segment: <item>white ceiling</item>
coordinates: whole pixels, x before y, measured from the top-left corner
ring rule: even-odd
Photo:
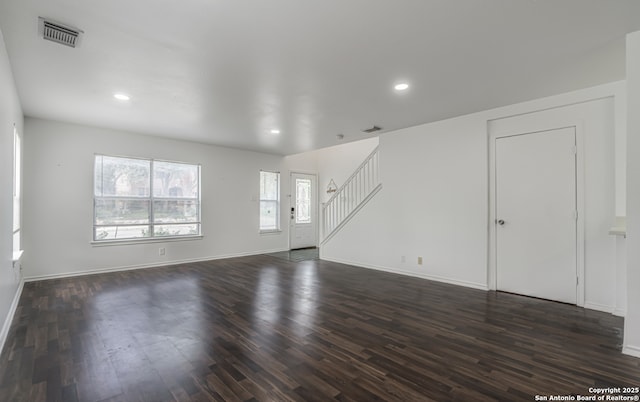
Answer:
[[[640,0],[103,0],[0,0],[0,23],[25,115],[279,154],[290,154],[338,144],[337,134],[342,133],[346,142],[369,137],[360,131],[375,124],[388,131],[624,78],[624,34],[640,29]],[[38,38],[37,16],[47,17],[79,28],[85,32],[79,47],[72,49]],[[406,80],[412,87],[404,94],[395,93],[393,84]],[[126,104],[112,98],[115,91],[130,94],[132,100]],[[282,131],[278,136],[269,132],[275,127]]]

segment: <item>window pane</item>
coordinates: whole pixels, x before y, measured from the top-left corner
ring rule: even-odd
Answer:
[[[260,200],[279,200],[279,173],[262,171],[260,174]]]
[[[21,250],[21,245],[20,232],[19,230],[13,233],[13,251],[17,251]]]
[[[179,163],[154,161],[154,197],[184,198],[198,198],[199,186],[199,166]]]
[[[20,137],[14,128],[14,196],[20,197],[21,191],[21,156],[22,154],[21,141]]]
[[[311,206],[311,180],[307,179],[296,179],[296,223],[310,223],[311,221],[310,204]]]
[[[157,162],[150,160],[95,155],[94,194],[94,237],[95,241],[143,238],[151,238],[155,236],[179,236],[200,234],[199,214],[200,204],[199,194],[200,166],[170,162]],[[152,183],[154,190],[151,195]]]
[[[131,224],[149,224],[149,200],[111,200],[97,199],[95,202],[95,224],[100,225]]]
[[[150,161],[146,160],[112,157],[100,155],[96,155],[95,162],[95,196],[104,196],[148,197],[150,193]]]
[[[276,172],[260,171],[260,230],[279,230],[279,180],[280,174]]]
[[[21,195],[21,144],[20,137],[14,127],[14,155],[13,178],[13,233],[19,231],[21,224],[20,220],[21,216],[20,210],[21,202],[20,203]],[[16,243],[14,235],[14,250],[19,250],[19,241]],[[19,233],[18,238],[19,240]]]
[[[180,236],[195,235],[199,235],[199,224],[181,224],[177,225],[154,225],[154,236],[160,237],[169,236]]]
[[[14,232],[20,229],[20,199],[17,197],[13,197],[13,232]]]
[[[278,225],[279,221],[278,216],[278,201],[260,201],[260,230],[278,230],[279,226]]]
[[[150,236],[150,226],[142,225],[140,226],[117,226],[95,227],[95,240],[113,240],[124,239],[145,238]]]
[[[159,201],[154,201],[154,223],[172,223],[195,222],[199,222],[198,209],[199,204],[197,201],[185,200],[163,200]]]

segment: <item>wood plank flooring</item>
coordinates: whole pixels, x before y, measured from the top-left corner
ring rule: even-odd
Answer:
[[[588,394],[588,387],[640,386],[640,360],[620,354],[623,320],[614,316],[567,305],[502,293],[480,291],[317,260],[294,262],[264,255],[182,265],[27,283],[4,350],[0,358],[0,401],[361,401],[387,400],[392,401],[533,401],[536,395]]]

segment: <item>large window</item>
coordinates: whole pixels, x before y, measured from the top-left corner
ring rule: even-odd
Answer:
[[[280,228],[280,221],[279,217],[280,203],[280,184],[279,182],[280,174],[276,172],[262,171],[260,173],[260,232],[278,231]]]
[[[20,240],[21,236],[21,158],[22,151],[21,148],[21,137],[14,126],[14,145],[13,152],[14,150],[13,159],[14,164],[13,167],[13,252],[19,252],[21,248]]]
[[[94,241],[105,241],[193,236],[199,236],[201,232],[200,211],[200,165],[143,159],[95,155],[94,193]]]

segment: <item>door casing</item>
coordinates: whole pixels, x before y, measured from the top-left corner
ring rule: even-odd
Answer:
[[[576,235],[577,241],[576,248],[577,274],[578,280],[576,298],[578,306],[584,307],[585,301],[585,272],[584,257],[585,249],[584,196],[585,176],[584,157],[585,153],[584,146],[584,127],[582,121],[567,125],[553,125],[543,128],[538,127],[531,131],[524,129],[502,132],[493,132],[489,129],[488,142],[489,166],[488,172],[489,180],[489,188],[488,235],[488,263],[487,282],[489,290],[497,290],[497,246],[496,183],[496,159],[495,144],[497,138],[519,135],[531,134],[565,128],[574,128],[576,135],[576,207],[578,214],[576,225]]]
[[[294,181],[294,174],[304,175],[313,176],[314,178],[312,185],[314,195],[312,198],[313,207],[312,218],[315,222],[314,234],[315,238],[315,247],[318,247],[320,222],[319,221],[319,205],[318,182],[318,175],[314,173],[302,171],[290,171],[289,178],[289,206],[286,212],[286,216],[289,235],[288,249],[292,249],[292,239],[293,233],[291,219],[291,208],[295,206],[294,198],[294,194],[292,194],[292,189]]]

